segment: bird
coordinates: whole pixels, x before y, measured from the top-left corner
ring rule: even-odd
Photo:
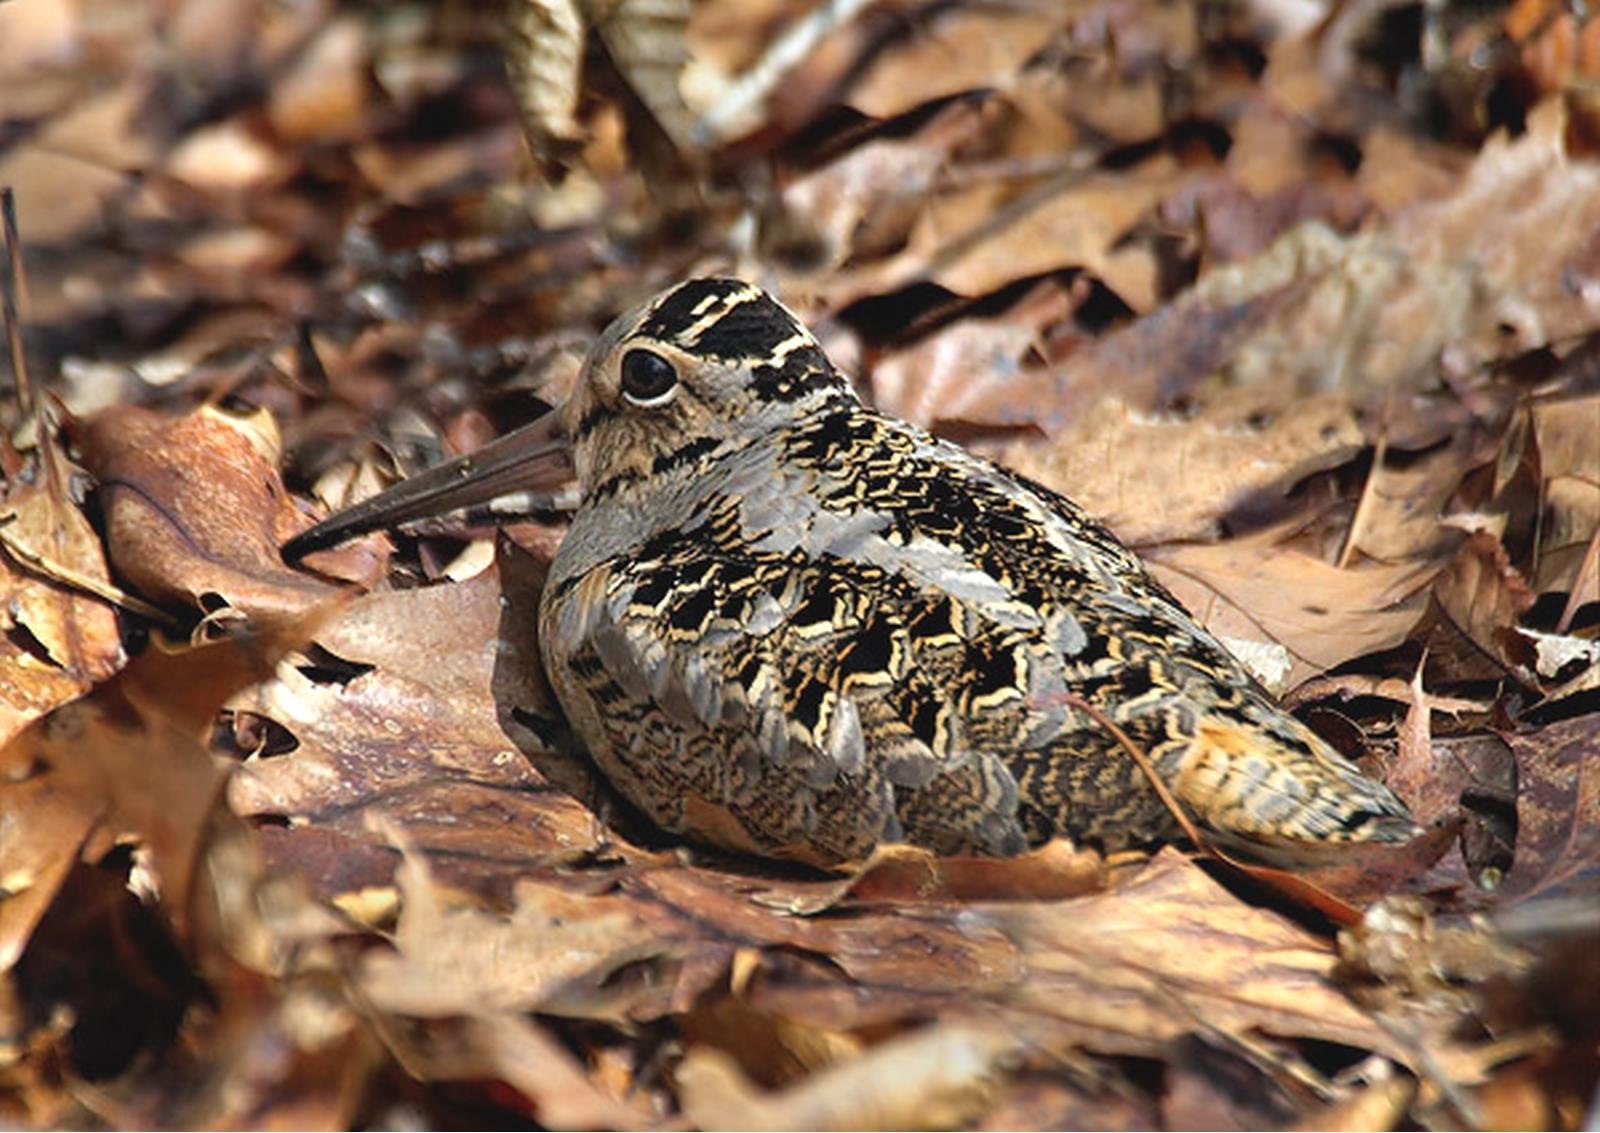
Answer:
[[[597,337],[560,412],[332,516],[284,545],[288,561],[358,534],[576,478],[579,504],[552,561],[538,607],[542,663],[569,724],[608,781],[663,831],[723,850],[829,868],[865,859],[881,843],[908,842],[942,855],[1012,856],[1059,836],[1112,853],[1185,840],[1184,827],[1148,777],[1151,770],[1206,839],[1264,861],[1298,865],[1356,843],[1401,843],[1419,832],[1404,803],[1282,707],[1106,527],[1065,496],[865,403],[799,318],[764,290],[736,278],[700,277],[679,283],[617,318]],[[1113,721],[1148,759],[1136,760],[1104,724]]]

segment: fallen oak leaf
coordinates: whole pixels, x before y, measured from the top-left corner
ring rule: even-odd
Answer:
[[[504,917],[466,904],[449,908],[430,868],[395,825],[378,820],[390,840],[401,846],[402,862],[395,876],[404,902],[393,938],[394,950],[366,955],[357,978],[362,992],[379,1011],[424,1018],[491,1015],[541,1010],[587,1017],[610,1014],[609,997],[599,994],[600,983],[627,964],[675,955],[685,944],[680,928],[670,916],[641,920],[648,907],[623,898],[576,893],[528,878],[515,885],[515,907]]]
[[[1292,662],[1283,684],[1291,688],[1355,657],[1393,647],[1403,642],[1424,614],[1428,587],[1441,565],[1428,560],[1384,565],[1368,564],[1344,570],[1293,547],[1273,544],[1278,533],[1268,531],[1218,544],[1165,546],[1145,549],[1144,556],[1153,574],[1183,602],[1214,635],[1282,643]]]
[[[279,666],[272,679],[242,691],[228,702],[237,717],[266,718],[283,731],[292,746],[249,756],[229,782],[229,801],[237,813],[256,820],[288,820],[282,829],[268,822],[275,862],[300,867],[318,892],[331,897],[355,879],[366,885],[393,872],[393,852],[367,826],[366,815],[380,810],[425,854],[438,856],[435,869],[453,885],[498,886],[545,865],[585,857],[602,844],[606,834],[598,819],[577,799],[553,786],[525,754],[536,742],[516,730],[515,713],[545,710],[537,680],[537,645],[521,637],[532,630],[532,617],[515,617],[536,591],[522,589],[506,597],[501,572],[528,565],[520,554],[461,583],[362,595],[317,633],[318,650]]]
[[[86,463],[99,482],[112,561],[123,575],[153,597],[211,611],[219,601],[255,619],[281,622],[298,617],[337,594],[336,588],[285,567],[277,550],[282,540],[304,521],[284,491],[277,472],[277,431],[265,410],[241,419],[207,406],[176,420],[137,407],[118,406],[97,416],[82,428],[80,443]]]

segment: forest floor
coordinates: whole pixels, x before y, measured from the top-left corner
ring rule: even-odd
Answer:
[[[6,244],[11,386],[1,440],[0,587],[0,1123],[50,1127],[1067,1128],[1596,1128],[1600,1118],[1600,102],[1600,25],[1566,4],[1104,0],[508,0],[502,5],[254,0],[14,0],[0,4],[0,185],[15,191]],[[276,548],[320,515],[537,417],[565,396],[586,346],[609,318],[677,279],[714,272],[750,278],[794,308],[874,404],[979,449],[1099,514],[1276,695],[1409,803],[1427,834],[1293,879],[1255,876],[1192,848],[1108,859],[1061,842],[1009,862],[945,859],[894,846],[841,877],[780,869],[676,844],[620,809],[580,759],[545,746],[557,710],[538,670],[534,608],[561,514],[495,530],[456,522],[362,540],[291,570]]]

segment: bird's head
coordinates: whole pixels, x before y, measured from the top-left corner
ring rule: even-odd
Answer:
[[[474,452],[419,474],[370,499],[333,515],[285,545],[283,554],[291,560],[361,533],[476,505],[509,493],[550,491],[575,475],[581,500],[587,504],[617,494],[645,490],[666,478],[693,474],[696,466],[731,448],[769,434],[832,403],[856,397],[848,380],[834,368],[815,339],[797,318],[762,289],[732,278],[696,278],[672,287],[614,320],[591,347],[570,397],[559,411]]]
[[[671,471],[688,470],[725,449],[769,433],[838,399],[855,397],[848,381],[833,367],[815,338],[793,314],[761,289],[733,278],[699,278],[677,285],[615,320],[593,345],[561,418],[572,447],[579,489],[585,501],[644,485]]]

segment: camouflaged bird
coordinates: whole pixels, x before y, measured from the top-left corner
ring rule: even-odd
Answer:
[[[867,408],[796,317],[758,288],[733,279],[693,279],[614,321],[594,345],[562,417],[582,498],[540,599],[540,636],[548,676],[573,727],[613,785],[664,829],[730,850],[826,865],[863,857],[879,842],[908,841],[941,853],[1010,855],[1058,834],[1113,850],[1181,838],[1179,826],[1138,765],[1100,724],[1068,701],[1074,693],[1126,729],[1194,820],[1223,843],[1290,861],[1337,843],[1404,840],[1416,831],[1403,805],[1277,704],[1107,530],[1067,499],[921,429]],[[352,534],[559,480],[558,447],[537,424],[325,521],[285,549],[293,557]]]

